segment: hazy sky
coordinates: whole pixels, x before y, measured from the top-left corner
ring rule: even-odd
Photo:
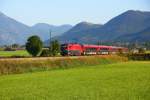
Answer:
[[[86,21],[96,23],[100,23],[104,24],[105,23],[112,18],[128,10],[135,10],[150,11],[150,0],[0,0],[0,11],[11,17],[20,21],[26,24],[31,25],[38,23],[47,23],[56,25],[67,24],[71,24],[73,25],[78,23],[82,21]]]

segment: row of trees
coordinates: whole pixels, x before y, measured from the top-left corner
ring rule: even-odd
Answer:
[[[60,51],[60,45],[58,41],[57,40],[51,41],[49,48],[50,49],[45,48],[44,50],[43,47],[43,43],[40,38],[41,37],[36,36],[32,36],[28,38],[27,41],[26,45],[26,49],[28,52],[30,54],[35,57],[36,56],[40,55],[41,56],[56,56]]]

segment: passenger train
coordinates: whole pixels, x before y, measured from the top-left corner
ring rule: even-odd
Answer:
[[[89,55],[102,55],[115,54],[119,52],[126,53],[128,52],[128,48],[120,47],[112,46],[96,45],[79,44],[75,43],[69,43],[67,44],[62,44],[61,47],[61,55],[64,56],[68,56],[66,55],[70,56],[74,56]]]

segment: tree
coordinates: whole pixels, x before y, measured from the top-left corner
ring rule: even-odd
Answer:
[[[145,42],[144,45],[149,51],[150,49],[150,42]]]
[[[58,41],[56,40],[52,41],[51,44],[50,49],[51,55],[56,56],[60,51],[60,45]]]
[[[35,57],[36,56],[41,52],[43,44],[40,38],[41,37],[39,37],[35,35],[36,36],[32,36],[27,39],[26,48],[26,49],[31,55]]]

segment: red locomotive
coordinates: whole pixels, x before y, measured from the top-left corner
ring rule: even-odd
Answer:
[[[62,44],[61,47],[61,55],[65,56],[66,55],[74,56],[87,55],[93,55],[108,54],[114,54],[121,51],[122,53],[126,53],[128,50],[127,48],[121,47],[110,46],[96,45],[90,45],[78,44],[74,43],[71,43],[67,44]]]

